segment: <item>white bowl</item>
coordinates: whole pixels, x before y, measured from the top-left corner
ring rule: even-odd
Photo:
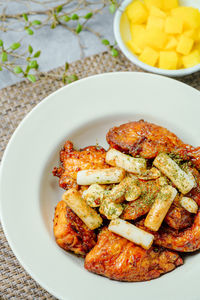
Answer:
[[[137,58],[137,56],[132,53],[125,44],[121,36],[120,31],[120,22],[122,14],[125,9],[133,0],[124,0],[118,10],[116,12],[114,20],[114,35],[119,47],[125,56],[133,63],[143,69],[150,72],[168,76],[175,77],[188,75],[194,73],[198,71],[200,71],[200,64],[190,68],[188,68],[177,70],[167,70],[154,67],[144,63]],[[200,11],[200,0],[179,0],[180,4],[183,6],[190,6],[198,8]],[[128,26],[127,28],[127,32],[129,30]]]

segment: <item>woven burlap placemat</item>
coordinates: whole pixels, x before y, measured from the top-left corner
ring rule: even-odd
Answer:
[[[20,122],[29,111],[45,97],[59,88],[63,85],[61,81],[56,81],[54,78],[45,76],[40,78],[35,84],[25,81],[1,90],[0,91],[0,160],[4,150],[12,134]],[[20,265],[9,246],[2,230],[0,227],[0,299],[55,299],[35,282]],[[108,52],[105,52],[70,64],[69,69],[69,74],[75,73],[79,79],[93,75],[106,72],[125,71],[143,71],[130,63],[121,53],[117,60],[111,56]],[[195,73],[195,74],[178,79],[200,90],[200,73]],[[56,73],[63,70],[63,66],[50,72]]]

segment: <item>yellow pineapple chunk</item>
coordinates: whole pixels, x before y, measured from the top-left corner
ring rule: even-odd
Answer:
[[[178,43],[177,39],[173,36],[170,36],[168,39],[168,41],[165,47],[165,50],[171,50],[176,48]]]
[[[200,64],[200,54],[198,50],[196,50],[192,51],[189,55],[185,56],[182,57],[182,59],[184,68],[189,68],[194,66],[198,64]]]
[[[179,1],[177,0],[163,0],[163,9],[164,11],[168,11],[175,8],[179,6]]]
[[[165,18],[166,17],[166,13],[157,7],[155,6],[151,6],[149,14],[151,15],[149,16],[153,16],[161,18]]]
[[[132,2],[126,9],[126,12],[129,19],[132,23],[137,24],[141,24],[146,22],[148,15],[148,14],[147,10],[145,6],[140,0]]]
[[[180,18],[176,17],[175,17],[170,16],[166,18],[165,27],[165,32],[169,34],[178,34],[182,33],[183,27],[183,22]]]
[[[164,19],[159,17],[151,16],[149,16],[147,22],[147,26],[145,27],[149,30],[154,29],[158,29],[163,30],[165,23]]]
[[[142,53],[142,49],[137,45],[135,44],[133,40],[129,40],[127,43],[127,45],[129,49],[130,50],[135,54],[141,54]]]
[[[178,55],[177,69],[182,69],[183,68],[182,55]]]
[[[200,13],[198,9],[191,7],[187,7],[181,6],[171,10],[171,15],[175,17],[175,18],[179,18],[183,21],[184,27],[184,29],[194,29],[199,27],[200,25]]]
[[[174,70],[177,68],[178,60],[178,56],[176,52],[174,51],[162,51],[160,52],[159,63],[159,68],[163,69]]]
[[[150,30],[146,30],[146,41],[147,45],[153,48],[155,48],[155,50],[159,49],[163,49],[167,41],[167,35],[162,31],[158,29],[152,29]]]
[[[196,29],[190,29],[192,30],[187,30],[182,33],[185,35],[185,36],[190,38],[194,40],[198,40],[198,30]]]
[[[140,60],[145,63],[152,66],[155,66],[159,56],[159,53],[153,49],[149,47],[145,47],[144,51],[142,53],[139,57]]]
[[[141,25],[137,25],[131,24],[131,32],[132,40],[136,47],[141,49],[141,51],[143,51],[145,46],[147,45],[147,41],[146,34],[145,26]]]
[[[195,51],[196,49],[199,53],[200,55],[200,42],[196,42],[194,49]]]
[[[149,9],[153,6],[157,7],[161,9],[163,8],[163,0],[144,0],[145,3],[148,9]]]
[[[177,46],[177,52],[184,55],[188,55],[192,49],[194,42],[195,41],[190,38],[184,35],[181,35],[180,39]]]

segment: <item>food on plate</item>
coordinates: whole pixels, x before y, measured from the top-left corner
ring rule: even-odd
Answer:
[[[93,230],[90,230],[84,223],[67,205],[64,201],[59,201],[55,209],[54,222],[54,233],[56,241],[59,246],[65,250],[74,252],[76,254],[84,256],[93,248],[96,243],[96,235]]]
[[[59,168],[55,167],[53,171],[54,175],[60,178],[59,183],[60,187],[66,189],[74,188],[78,188],[78,185],[76,181],[77,177],[77,173],[82,170],[93,170],[109,168],[110,166],[105,162],[105,158],[106,152],[103,148],[95,146],[91,146],[83,148],[78,151],[75,150],[72,142],[66,141],[63,148],[60,152],[60,159],[61,165]]]
[[[134,242],[136,244],[141,246],[145,249],[149,249],[151,246],[153,242],[154,236],[141,229],[130,223],[121,219],[117,218],[117,219],[111,221],[107,229],[125,238],[130,241]]]
[[[128,155],[124,154],[119,151],[118,151],[115,149],[110,149],[106,154],[106,162],[111,165],[113,166],[122,168],[127,171],[135,174],[139,174],[143,173],[146,169],[146,163],[145,159],[141,158],[135,158]]]
[[[88,228],[92,230],[98,228],[102,223],[102,219],[99,214],[95,210],[91,208],[81,196],[79,192],[75,189],[72,188],[64,193],[62,199],[73,211],[88,227]]]
[[[186,194],[192,190],[195,186],[195,183],[194,178],[192,178],[184,171],[179,167],[177,163],[166,154],[164,153],[160,153],[155,159],[153,163],[158,169],[170,179],[179,190],[181,193]]]
[[[88,185],[96,183],[101,184],[119,183],[124,177],[125,175],[125,170],[121,168],[108,168],[110,169],[106,169],[86,170],[78,171],[77,176],[77,184],[80,185]]]
[[[171,205],[177,194],[177,190],[168,184],[167,186],[162,187],[159,193],[155,199],[153,204],[146,218],[144,223],[145,227],[146,227],[154,231],[158,231]]]
[[[109,130],[106,137],[110,147],[107,151],[98,146],[90,146],[80,150],[75,150],[71,142],[67,141],[60,153],[60,159],[61,165],[53,169],[53,175],[59,177],[59,184],[65,191],[60,202],[56,205],[54,220],[54,233],[57,244],[63,249],[85,257],[85,268],[90,271],[119,281],[139,281],[150,280],[170,271],[183,264],[183,260],[180,256],[180,252],[192,252],[200,249],[200,149],[186,144],[179,139],[176,135],[165,128],[151,123],[140,120],[114,127]],[[154,9],[154,14],[160,14],[161,11]],[[149,1],[144,2],[150,6],[154,2]],[[171,1],[167,7],[176,2]]]
[[[197,8],[191,7],[180,6],[178,0],[164,0],[160,1],[146,0],[133,0],[126,8],[122,14],[120,22],[120,30],[122,38],[129,50],[143,62],[151,66],[166,69],[173,70],[192,67],[200,63],[200,12]]]
[[[85,259],[85,267],[88,271],[102,275],[114,280],[125,281],[141,281],[150,280],[159,277],[160,275],[168,272],[183,264],[183,261],[179,254],[163,248],[152,246],[148,251],[139,246],[118,235],[113,233],[106,228],[104,228],[98,236],[98,241],[96,245],[87,255]]]
[[[180,205],[184,208],[191,213],[195,213],[196,214],[198,210],[198,206],[196,202],[192,199],[188,197],[182,197],[180,200]]]

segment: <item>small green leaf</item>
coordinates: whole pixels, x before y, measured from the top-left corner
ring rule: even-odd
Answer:
[[[56,27],[56,23],[54,21],[51,25],[51,29],[55,29]]]
[[[71,77],[72,81],[74,81],[78,80],[78,76],[76,74],[72,74]]]
[[[7,53],[6,52],[2,52],[1,57],[1,61],[3,62],[7,61]]]
[[[108,45],[111,43],[107,40],[105,39],[103,39],[102,42],[102,44],[107,46]]]
[[[37,68],[38,66],[38,64],[36,60],[32,60],[31,62],[30,60],[29,67],[32,68]]]
[[[16,50],[17,49],[22,45],[18,42],[14,43],[9,47],[13,50]]]
[[[41,23],[41,21],[39,20],[35,20],[30,23],[33,25],[40,25]]]
[[[27,27],[26,31],[29,35],[33,35],[34,33],[32,29],[28,28]]]
[[[111,50],[111,54],[113,57],[117,57],[118,55],[119,54],[117,49],[113,48]]]
[[[0,47],[4,46],[3,45],[3,41],[1,39],[0,41]]]
[[[28,49],[29,53],[32,54],[33,50],[32,46],[30,45],[29,44]]]
[[[61,5],[56,8],[57,13],[61,12],[63,8],[63,6]]]
[[[34,83],[35,81],[36,83],[36,77],[34,75],[30,74],[26,77],[30,80],[28,81],[30,81]]]
[[[78,20],[79,18],[80,17],[76,14],[73,14],[71,17],[72,20]]]
[[[114,14],[116,10],[116,4],[112,4],[109,6],[109,10],[111,14]]]
[[[61,17],[62,20],[66,22],[68,22],[72,19],[67,15],[65,15]]]
[[[19,66],[15,66],[17,67],[14,67],[13,71],[17,74],[24,72],[23,71],[21,67]]]
[[[94,15],[92,14],[94,13],[91,12],[87,13],[84,17],[85,19],[89,19]]]
[[[82,30],[82,25],[79,23],[78,22],[76,29],[76,33],[78,33],[79,34]]]
[[[33,57],[36,58],[40,56],[41,52],[42,51],[37,51],[34,55]]]
[[[69,65],[66,61],[65,66],[65,71],[67,71],[69,67]]]
[[[3,70],[1,66],[0,67],[0,71],[2,71]]]
[[[27,14],[23,13],[22,15],[25,21],[27,22],[28,21],[28,17]]]

